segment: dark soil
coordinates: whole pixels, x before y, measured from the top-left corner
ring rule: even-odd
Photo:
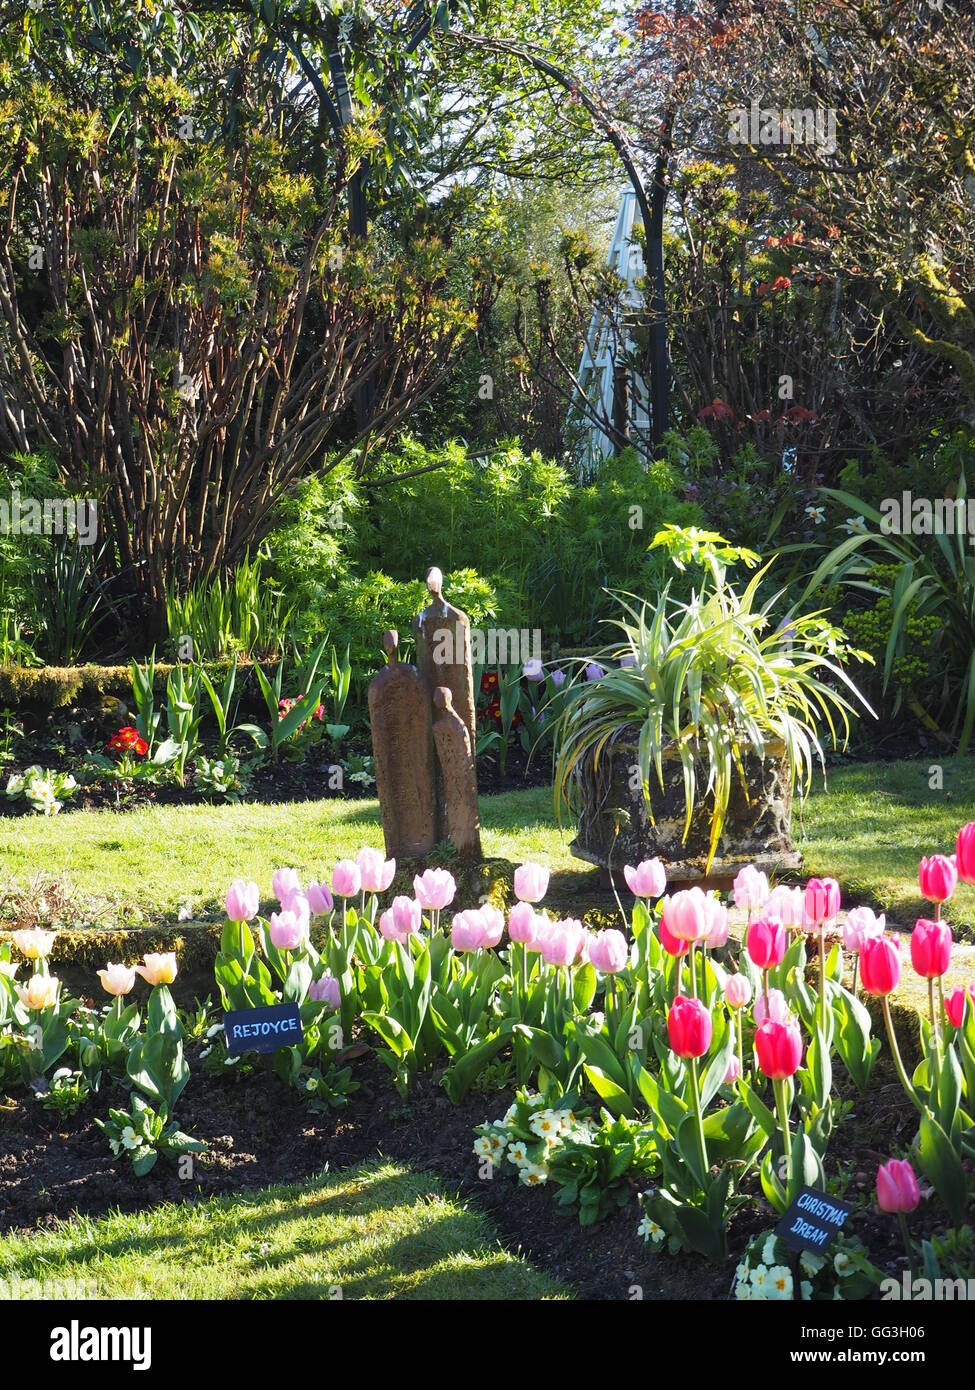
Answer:
[[[776,1220],[760,1196],[735,1216],[729,1235],[732,1254],[724,1266],[709,1265],[699,1258],[656,1255],[637,1233],[638,1207],[633,1201],[594,1227],[581,1228],[574,1210],[560,1207],[549,1189],[528,1191],[506,1177],[479,1181],[473,1152],[474,1126],[504,1114],[513,1092],[472,1093],[460,1106],[451,1104],[433,1074],[421,1076],[408,1102],[401,1099],[391,1086],[386,1070],[373,1053],[355,1063],[360,1088],[344,1109],[321,1115],[310,1112],[299,1095],[272,1077],[208,1077],[199,1069],[197,1044],[189,1050],[193,1076],[181,1099],[178,1114],[181,1126],[208,1144],[192,1180],[179,1180],[175,1170],[161,1160],[146,1178],[135,1178],[125,1160],[114,1161],[93,1116],[105,1116],[112,1096],[103,1093],[66,1120],[44,1109],[39,1099],[22,1095],[0,1112],[0,1232],[49,1226],[75,1212],[93,1216],[115,1208],[140,1211],[164,1201],[194,1200],[308,1178],[327,1167],[334,1170],[381,1155],[435,1172],[446,1184],[490,1214],[504,1242],[588,1298],[627,1300],[637,1284],[645,1299],[714,1299],[728,1296],[738,1255],[751,1238]],[[858,1100],[832,1140],[829,1171],[849,1174],[845,1196],[864,1205],[855,1226],[878,1266],[900,1267],[902,1256],[896,1222],[868,1209],[878,1162],[904,1151],[913,1133],[913,1116],[895,1079],[881,1074],[866,1100]],[[934,1225],[939,1208],[932,1201],[911,1219],[915,1237]]]

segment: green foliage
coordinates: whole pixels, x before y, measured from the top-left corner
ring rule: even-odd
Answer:
[[[262,573],[262,560],[259,556],[252,562],[248,556],[235,566],[229,578],[225,580],[220,576],[193,584],[182,596],[172,586],[167,593],[167,620],[170,643],[177,659],[220,659],[236,654],[264,659],[278,655],[291,615],[291,608],[285,609],[283,595],[272,587]]]

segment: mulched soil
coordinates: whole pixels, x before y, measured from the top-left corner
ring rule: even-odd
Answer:
[[[590,1299],[626,1300],[638,1284],[645,1300],[727,1298],[739,1250],[776,1218],[760,1198],[737,1214],[730,1232],[731,1256],[724,1267],[709,1265],[699,1258],[655,1255],[637,1234],[638,1212],[635,1201],[592,1228],[580,1228],[574,1211],[556,1205],[554,1191],[521,1189],[511,1178],[479,1181],[473,1150],[473,1126],[504,1114],[513,1092],[472,1093],[460,1106],[450,1103],[433,1074],[421,1076],[408,1102],[392,1089],[385,1066],[371,1053],[353,1064],[361,1086],[344,1109],[323,1115],[311,1114],[300,1096],[273,1077],[206,1077],[198,1065],[199,1044],[187,1051],[193,1074],[178,1106],[180,1126],[208,1143],[193,1180],[182,1180],[162,1159],[145,1179],[134,1178],[127,1163],[114,1161],[93,1119],[106,1113],[112,1097],[100,1094],[75,1116],[63,1120],[23,1093],[0,1114],[0,1232],[47,1227],[77,1211],[86,1214],[147,1209],[163,1201],[193,1200],[307,1178],[328,1166],[334,1170],[381,1155],[435,1172],[448,1186],[490,1214],[504,1242]],[[905,1149],[914,1129],[913,1113],[893,1076],[881,1073],[867,1100],[858,1100],[830,1144],[829,1169],[849,1174],[846,1197],[870,1199],[878,1162]],[[875,1264],[899,1270],[902,1264],[897,1224],[872,1212],[853,1227],[866,1241]],[[911,1218],[915,1236],[934,1226],[938,1208],[931,1202],[931,1215]]]

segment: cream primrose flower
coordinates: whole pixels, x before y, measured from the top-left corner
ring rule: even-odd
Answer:
[[[812,1295],[812,1286],[811,1282],[807,1280],[800,1281],[800,1297],[801,1301],[811,1301]]]
[[[735,1291],[735,1296],[738,1301],[749,1301],[754,1298],[752,1286],[748,1281],[741,1281],[736,1284]]]
[[[759,1264],[750,1272],[750,1279],[753,1289],[764,1289],[768,1281],[769,1272],[766,1264]]]
[[[548,1171],[543,1165],[529,1162],[520,1169],[519,1181],[526,1186],[542,1185],[547,1181]]]
[[[490,1139],[486,1136],[478,1136],[475,1141],[473,1148],[473,1152],[479,1157],[492,1157],[494,1152]]]
[[[664,1239],[665,1233],[664,1229],[654,1220],[646,1214],[638,1225],[638,1235],[642,1235],[646,1243],[651,1241],[655,1244],[659,1243]]]
[[[547,1138],[556,1134],[559,1128],[559,1121],[556,1112],[550,1109],[545,1109],[533,1116],[530,1122],[530,1129],[541,1138]]]
[[[121,1138],[122,1145],[129,1151],[136,1149],[140,1146],[140,1141],[139,1137],[132,1126],[125,1126],[122,1131]]]
[[[835,1255],[833,1263],[835,1272],[840,1278],[845,1277],[853,1270],[853,1261],[847,1252],[841,1250]]]
[[[526,1143],[521,1140],[515,1140],[508,1146],[507,1153],[508,1159],[516,1166],[520,1167],[530,1162]]]
[[[767,1297],[771,1299],[791,1299],[793,1295],[793,1276],[788,1267],[781,1265],[775,1265],[768,1270],[768,1280],[766,1285]]]
[[[764,1243],[762,1251],[762,1260],[765,1264],[770,1266],[774,1264],[775,1260],[776,1246],[776,1238],[774,1232],[769,1234]]]
[[[825,1258],[808,1251],[804,1251],[800,1257],[800,1266],[802,1271],[810,1276],[816,1275],[823,1267],[825,1263]]]

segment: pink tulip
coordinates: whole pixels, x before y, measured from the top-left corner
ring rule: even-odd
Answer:
[[[975,1008],[975,984],[971,984],[966,987],[957,987],[944,997],[944,1006],[948,1019],[955,1028],[963,1027],[966,1002],[967,1000],[970,1008]]]
[[[696,886],[690,889],[677,891],[672,897],[665,897],[660,904],[661,921],[666,923],[668,931],[673,935],[692,944],[703,940],[707,934],[709,926],[704,892]]]
[[[356,896],[361,890],[362,884],[361,873],[358,865],[355,861],[348,859],[338,861],[333,870],[331,881],[331,889],[334,895],[347,899]]]
[[[580,922],[574,919],[564,919],[552,923],[549,929],[542,938],[540,944],[541,955],[547,964],[556,967],[565,967],[573,965],[582,955],[586,947],[588,934]]]
[[[135,969],[122,964],[108,963],[107,967],[96,971],[104,990],[111,995],[118,997],[128,994],[133,988],[135,983]]]
[[[956,867],[950,858],[944,855],[937,854],[930,857],[921,859],[919,869],[919,883],[922,896],[931,902],[940,903],[948,900],[952,895],[956,887],[958,876]]]
[[[764,993],[760,993],[756,996],[753,1012],[754,1020],[757,1026],[768,1018],[775,1022],[784,1023],[794,1019],[782,990],[770,989],[768,993],[768,1004],[767,1009]]]
[[[896,988],[900,978],[900,959],[898,946],[891,938],[884,935],[866,939],[861,947],[860,958],[861,984],[866,993],[880,997],[888,995]]]
[[[706,1053],[711,1044],[713,1027],[711,1016],[701,1000],[684,996],[676,996],[667,1015],[668,1036],[671,1049],[679,1058],[698,1058]]]
[[[796,1020],[779,1022],[769,1017],[757,1027],[754,1040],[759,1067],[765,1076],[776,1081],[794,1076],[802,1060],[803,1048],[802,1035]]]
[[[272,877],[272,889],[280,905],[285,906],[287,898],[297,892],[301,892],[301,883],[300,878],[296,870],[292,868],[284,868],[276,871]]]
[[[510,910],[508,920],[508,933],[511,940],[529,947],[534,945],[544,927],[544,919],[536,914],[531,903],[526,901],[519,901]]]
[[[725,998],[730,1008],[737,1010],[747,1006],[751,998],[752,992],[751,984],[747,976],[741,973],[735,973],[728,977],[725,987]]]
[[[914,1171],[910,1163],[906,1160],[890,1159],[887,1164],[878,1166],[876,1189],[878,1206],[882,1211],[893,1214],[900,1213],[908,1213],[916,1209],[920,1201],[920,1191]]]
[[[812,878],[806,884],[804,894],[804,910],[810,922],[818,926],[835,918],[840,909],[840,890],[836,879],[827,877],[822,879]]]
[[[746,948],[751,959],[759,969],[766,970],[777,966],[784,956],[786,947],[786,934],[782,923],[774,918],[760,918],[749,925],[746,936]]]
[[[376,894],[386,892],[396,872],[396,860],[392,859],[387,861],[382,853],[370,847],[363,847],[355,858],[360,873],[362,891]]]
[[[950,929],[945,922],[918,918],[910,940],[910,948],[912,965],[916,973],[926,979],[934,979],[943,975],[947,969],[950,961],[952,938]]]
[[[175,952],[167,953],[145,953],[143,964],[136,965],[134,969],[151,987],[173,984],[177,974],[177,960]]]
[[[626,883],[633,896],[656,899],[665,892],[667,881],[666,870],[658,857],[640,862],[636,867],[625,865],[623,870]]]
[[[260,904],[260,892],[256,882],[237,879],[232,882],[227,892],[225,905],[228,920],[236,922],[249,921],[257,915]]]
[[[308,999],[328,1004],[332,1010],[337,1010],[341,1003],[340,982],[327,971],[321,978],[312,982],[308,991]]]
[[[474,951],[496,946],[500,942],[504,926],[503,913],[489,905],[485,905],[478,909],[473,909],[458,913],[453,917],[451,931],[451,944],[455,950],[463,952]]]
[[[865,940],[882,935],[885,929],[885,917],[882,913],[878,918],[869,907],[855,907],[848,912],[843,925],[844,948],[852,953],[861,951]]]
[[[272,943],[277,949],[289,951],[297,949],[304,942],[306,923],[291,909],[282,909],[281,913],[273,913],[270,918],[269,927],[269,936]]]
[[[707,931],[704,941],[707,946],[712,949],[722,947],[727,943],[729,932],[729,921],[728,910],[720,901],[714,893],[706,893],[704,901],[704,908]]]
[[[440,911],[450,905],[454,898],[456,890],[456,883],[450,872],[442,868],[429,868],[414,878],[414,888],[416,897],[424,910]]]
[[[313,881],[308,886],[307,895],[310,911],[314,916],[324,916],[333,911],[334,901],[327,884]]]
[[[390,907],[380,915],[379,930],[385,939],[404,943],[419,930],[422,920],[422,909],[419,903],[404,895],[399,895],[394,898]]]
[[[596,933],[589,942],[589,960],[596,970],[602,973],[615,974],[624,968],[629,958],[629,949],[624,935],[617,929],[608,929]]]
[[[13,932],[12,939],[19,952],[28,959],[35,960],[41,958],[45,959],[50,955],[55,938],[55,932],[46,932],[38,927],[31,929],[23,929]]]
[[[733,1054],[729,1062],[724,1079],[724,1085],[732,1085],[739,1079],[741,1072],[739,1060],[737,1056]]]
[[[539,902],[545,897],[549,884],[549,870],[544,866],[529,862],[516,867],[514,875],[514,891],[517,898],[523,902],[534,904]]]
[[[753,865],[749,864],[742,867],[736,876],[733,886],[734,902],[739,909],[750,911],[764,907],[769,895],[769,886],[766,874],[757,870]]]
[[[804,924],[804,891],[798,887],[791,888],[784,884],[778,884],[772,890],[764,906],[764,915],[777,918],[788,928],[799,927]]]
[[[961,881],[970,885],[975,884],[975,821],[962,826],[958,833],[956,846],[955,865],[957,874]]]

